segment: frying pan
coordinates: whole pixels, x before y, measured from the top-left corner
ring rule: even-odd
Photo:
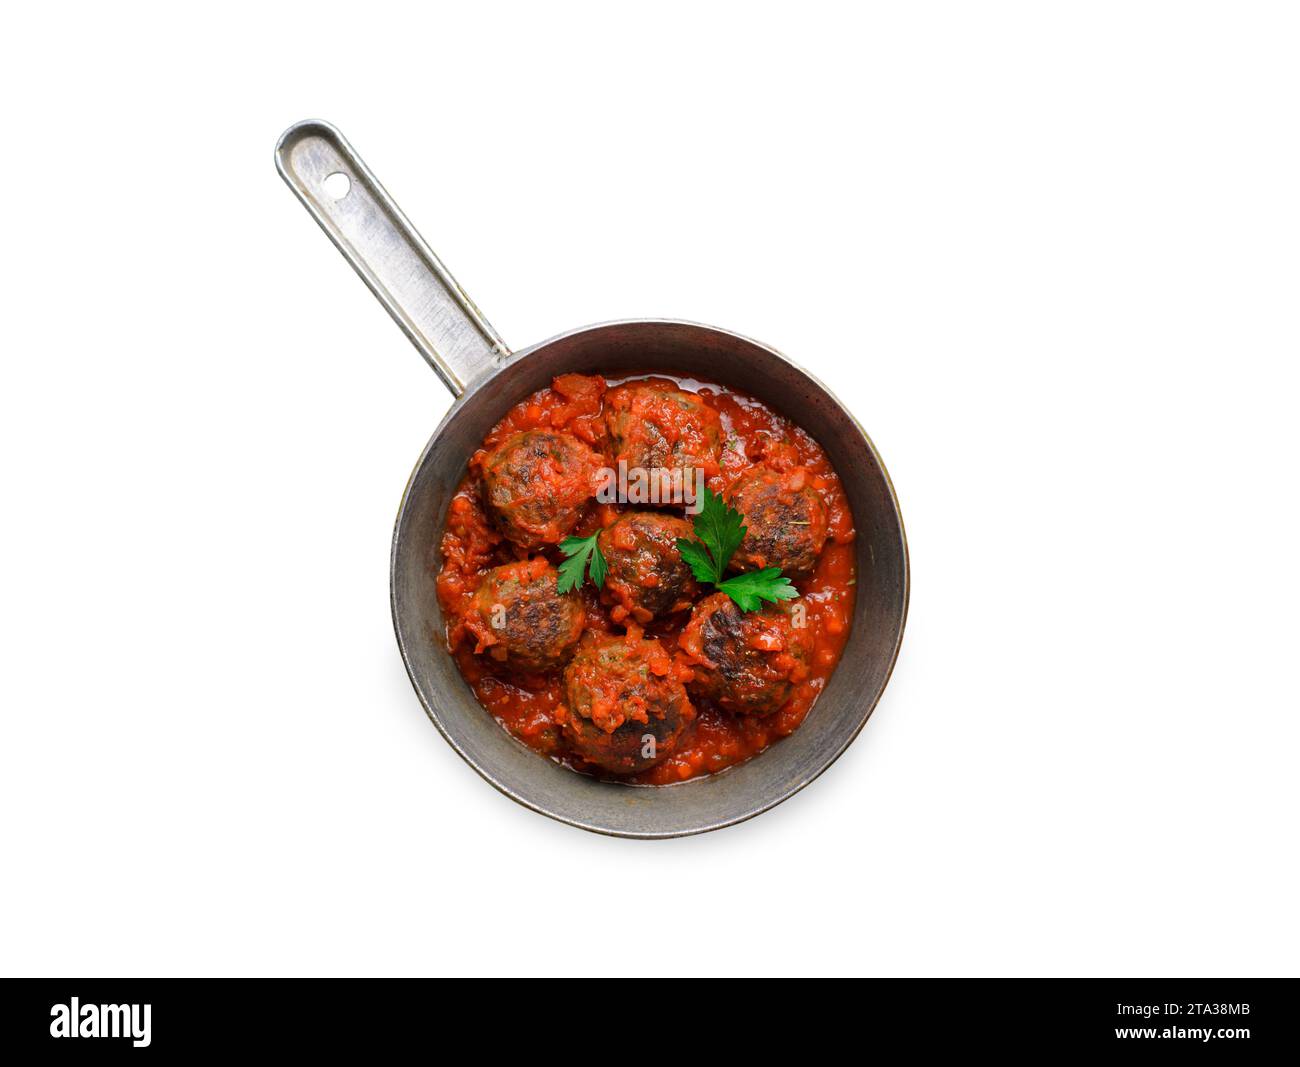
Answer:
[[[464,760],[503,794],[542,814],[586,830],[633,838],[664,838],[695,834],[739,823],[780,804],[819,776],[855,740],[881,695],[897,658],[910,596],[908,557],[902,518],[885,466],[864,431],[826,387],[773,349],[735,333],[690,322],[659,319],[619,321],[578,328],[515,353],[509,350],[337,129],[322,121],[304,121],[284,132],[274,152],[279,173],[457,399],[416,462],[399,509],[391,552],[391,604],[397,642],[414,688],[432,722]],[[580,775],[539,755],[509,736],[478,703],[445,647],[443,620],[434,587],[446,507],[482,439],[511,406],[565,372],[624,374],[656,371],[715,381],[748,393],[800,425],[820,443],[841,478],[856,524],[857,596],[851,634],[840,663],[801,728],[752,760],[711,776],[663,787],[632,787]]]

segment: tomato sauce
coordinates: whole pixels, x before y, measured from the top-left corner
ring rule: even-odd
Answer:
[[[719,417],[722,435],[721,462],[705,483],[719,495],[758,464],[779,471],[802,468],[827,509],[828,537],[811,575],[793,580],[805,606],[814,644],[809,670],[779,710],[763,716],[729,714],[692,695],[697,715],[691,731],[661,763],[637,774],[611,780],[640,785],[664,785],[714,773],[753,757],[800,726],[828,681],[848,638],[855,597],[854,524],[840,481],[820,447],[806,432],[749,396],[713,383],[674,377],[672,387],[695,395]],[[560,726],[565,718],[563,672],[505,674],[476,650],[475,634],[466,625],[475,592],[487,569],[530,555],[498,534],[483,507],[483,463],[489,449],[512,435],[526,430],[555,429],[571,433],[609,460],[614,456],[605,417],[606,390],[628,381],[663,381],[664,375],[607,381],[599,376],[567,374],[515,405],[486,437],[449,506],[437,582],[438,597],[447,621],[446,642],[464,677],[485,709],[513,736],[536,751],[583,773],[600,773],[568,748]],[[588,630],[620,634],[631,622],[622,606],[606,604],[589,580],[580,589]],[[689,659],[677,644],[690,612],[683,611],[647,622],[643,630],[676,657],[684,678],[690,675]],[[611,525],[631,505],[602,504],[592,500],[573,533],[584,537]],[[557,565],[565,557],[554,547],[537,552]],[[697,601],[714,591],[702,586]],[[659,412],[654,417],[661,423],[672,414]]]

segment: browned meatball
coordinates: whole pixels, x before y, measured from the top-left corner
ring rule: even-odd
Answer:
[[[615,620],[621,622],[628,616],[643,624],[655,617],[688,608],[696,595],[697,587],[689,567],[684,563],[676,546],[678,538],[693,538],[692,525],[681,518],[658,512],[628,512],[599,534],[598,545],[609,567],[605,585],[606,598],[614,604],[612,611]]]
[[[577,594],[558,594],[558,571],[544,559],[539,557],[493,568],[484,575],[465,620],[465,626],[479,641],[475,653],[487,652],[492,658],[505,666],[527,672],[541,672],[557,668],[569,658],[577,644],[585,625],[585,612]]]
[[[605,411],[616,467],[622,461],[629,471],[668,471],[674,478],[658,495],[657,503],[678,504],[694,497],[698,470],[705,480],[719,474],[722,433],[720,417],[700,396],[682,391],[671,381],[651,379],[617,386],[605,395]]]
[[[595,490],[595,478],[602,461],[587,445],[572,434],[540,430],[528,430],[511,435],[494,447],[481,461],[486,509],[505,537],[526,550],[559,543],[574,527]]]
[[[612,773],[629,774],[650,767],[671,753],[688,724],[694,719],[694,711],[671,658],[657,640],[634,637],[590,634],[582,643],[564,674],[567,708],[563,731],[576,752],[586,760]]]
[[[810,484],[806,470],[802,468],[781,472],[759,467],[740,478],[727,493],[728,504],[743,515],[747,533],[729,565],[733,569],[746,571],[778,566],[785,575],[792,578],[806,576],[812,572],[827,537],[829,516],[821,497]]]
[[[678,642],[694,665],[694,678],[688,685],[693,694],[707,697],[726,710],[741,714],[763,715],[776,711],[789,699],[794,685],[808,676],[813,649],[812,628],[798,625],[803,615],[789,600],[778,605],[765,605],[762,611],[745,613],[724,593],[716,593],[697,604]]]

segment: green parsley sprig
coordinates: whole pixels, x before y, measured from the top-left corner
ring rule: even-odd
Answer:
[[[725,593],[745,612],[761,610],[763,600],[773,603],[797,598],[798,593],[778,567],[769,567],[724,578],[727,566],[733,554],[739,547],[747,531],[741,514],[705,487],[703,491],[702,511],[695,517],[693,525],[697,541],[678,539],[675,545],[697,580],[711,585]]]
[[[561,595],[581,586],[589,569],[591,579],[598,588],[602,588],[607,574],[607,563],[596,542],[601,530],[587,537],[568,536],[560,544],[560,549],[568,558],[560,564],[557,588]]]
[[[693,529],[698,540],[677,539],[676,546],[697,580],[724,592],[745,612],[760,611],[763,601],[774,603],[797,598],[798,592],[777,566],[724,577],[728,563],[742,542],[747,531],[741,514],[705,487],[701,512],[694,518]],[[608,569],[597,540],[601,530],[587,537],[568,536],[559,546],[566,558],[559,566],[558,593],[563,594],[580,587],[589,575],[596,588],[603,588]]]

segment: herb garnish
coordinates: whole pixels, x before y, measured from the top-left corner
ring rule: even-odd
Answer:
[[[698,541],[677,539],[677,548],[698,581],[710,584],[727,595],[745,612],[761,610],[763,600],[773,603],[797,598],[798,593],[778,567],[769,567],[724,578],[726,568],[733,554],[739,547],[747,531],[741,514],[705,487],[703,493],[702,510],[694,519],[694,531]]]
[[[590,578],[599,589],[603,587],[607,572],[607,564],[596,541],[601,530],[587,537],[568,536],[559,546],[561,550],[568,558],[559,565],[558,593],[564,594],[582,585],[590,562]]]

